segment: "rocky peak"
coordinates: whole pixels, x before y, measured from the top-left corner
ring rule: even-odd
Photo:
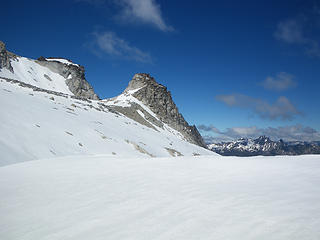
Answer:
[[[15,58],[15,55],[12,53],[6,50],[6,47],[4,42],[0,41],[0,69],[5,68],[12,72],[13,72],[13,69],[11,65],[10,60],[11,58]]]
[[[100,99],[94,91],[92,87],[87,81],[85,77],[85,70],[83,66],[76,64],[72,63],[72,61],[66,59],[60,58],[47,58],[41,57],[37,59],[37,63],[48,68],[52,71],[60,74],[66,79],[66,83],[70,90],[75,96],[80,97],[96,100]]]
[[[262,136],[258,137],[258,138],[254,140],[254,142],[261,145],[265,144],[270,143],[272,142],[270,138],[265,136]]]
[[[188,141],[197,145],[204,147],[206,146],[200,134],[195,126],[190,126],[179,112],[177,107],[172,99],[171,94],[166,87],[156,82],[156,80],[148,74],[144,73],[139,73],[134,75],[133,79],[130,81],[128,86],[125,91],[139,89],[132,94],[132,95],[139,100],[153,111],[161,121],[167,124],[171,127],[183,134]]]
[[[149,75],[151,74],[143,73],[138,73],[136,74],[135,74],[131,81],[130,81],[126,90],[132,90],[147,86],[150,87],[156,88],[159,87],[166,88],[162,85],[157,83],[154,78]]]

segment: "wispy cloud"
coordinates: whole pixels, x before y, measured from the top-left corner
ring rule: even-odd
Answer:
[[[286,97],[282,96],[277,99],[273,104],[271,104],[261,99],[251,97],[246,95],[238,94],[233,94],[229,95],[220,95],[216,96],[217,100],[222,102],[231,107],[238,107],[251,110],[260,117],[272,120],[280,119],[285,120],[289,120],[293,118],[297,115],[301,114],[291,102]]]
[[[163,18],[160,6],[155,0],[116,0],[115,3],[121,7],[121,11],[116,18],[124,22],[129,23],[135,22],[149,24],[163,31],[170,31],[174,30],[172,26],[168,25]]]
[[[198,126],[199,130],[205,135],[204,138],[207,142],[213,142],[230,141],[241,138],[256,138],[263,135],[269,137],[273,140],[277,140],[282,139],[286,141],[320,141],[320,132],[316,131],[315,129],[297,124],[298,125],[284,126],[273,128],[274,127],[262,128],[257,128],[256,126],[246,127],[236,127],[228,128],[224,131],[221,131],[212,125],[207,126],[203,125]],[[213,132],[216,136],[208,135]]]
[[[202,124],[197,126],[198,129],[203,131],[208,132],[220,133],[220,130],[215,127],[212,125],[206,125]]]
[[[101,56],[101,53],[106,54],[110,56],[128,60],[133,60],[139,62],[147,63],[151,63],[152,59],[149,53],[143,51],[138,48],[131,45],[125,40],[119,37],[113,32],[106,31],[104,32],[94,32],[92,41],[89,45],[93,52]]]
[[[311,56],[318,57],[320,57],[320,47],[318,42],[314,40],[310,40],[310,41],[307,48],[306,49],[306,53]]]
[[[320,57],[320,47],[318,41],[311,37],[306,35],[306,33],[305,29],[308,25],[312,25],[314,24],[312,18],[306,18],[306,17],[302,20],[299,18],[292,19],[288,19],[280,22],[277,26],[277,28],[274,34],[275,38],[280,41],[282,41],[286,43],[291,44],[301,45],[304,49],[305,53],[310,56],[316,57]]]
[[[116,7],[114,10],[114,18],[119,22],[129,24],[135,23],[136,24],[147,24],[152,26],[162,31],[167,32],[175,30],[173,27],[167,24],[164,18],[162,13],[160,4],[158,4],[156,0],[73,0],[76,2],[82,2],[90,4],[99,7],[103,5],[109,8]]]
[[[274,35],[279,40],[292,44],[294,43],[303,44],[307,42],[307,39],[303,36],[303,32],[302,23],[298,22],[299,21],[292,19],[288,19],[290,20],[283,21],[278,24],[277,29]]]
[[[262,86],[266,89],[270,90],[281,91],[286,90],[292,87],[294,87],[296,86],[296,82],[292,79],[294,79],[294,76],[285,72],[281,72],[274,77],[269,76],[262,82]]]

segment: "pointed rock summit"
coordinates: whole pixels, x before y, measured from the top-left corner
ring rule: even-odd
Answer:
[[[13,72],[13,69],[10,62],[10,59],[15,58],[15,54],[12,53],[7,51],[6,48],[5,43],[1,41],[0,42],[0,69],[5,68],[9,70],[11,72]]]
[[[188,141],[197,145],[204,147],[207,147],[200,134],[195,126],[190,126],[184,118],[179,112],[177,107],[172,99],[171,93],[167,89],[166,87],[156,82],[156,80],[147,73],[139,73],[134,75],[133,79],[129,82],[128,86],[125,91],[126,92],[133,90],[136,90],[132,95],[140,101],[151,109],[157,116],[161,121],[167,124],[171,127],[183,134]]]

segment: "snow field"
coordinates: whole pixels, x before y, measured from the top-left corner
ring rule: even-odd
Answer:
[[[320,196],[318,188],[320,183],[320,156],[305,156],[259,157],[245,158],[210,156],[167,158],[124,158],[105,156],[74,156],[47,160],[33,161],[0,167],[0,190],[2,194],[0,202],[0,239],[13,240],[31,240],[40,239],[44,240],[69,239],[83,240],[122,239],[169,239],[262,240],[318,240],[320,236]]]

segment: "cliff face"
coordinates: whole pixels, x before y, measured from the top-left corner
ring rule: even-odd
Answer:
[[[10,59],[15,57],[15,55],[14,54],[7,51],[6,48],[5,44],[1,41],[0,42],[0,69],[5,68],[9,70],[11,72],[13,72],[13,69],[10,62]]]
[[[136,90],[132,95],[152,110],[162,122],[167,124],[171,127],[183,134],[188,141],[197,145],[204,147],[206,146],[200,134],[195,126],[190,126],[179,112],[177,107],[173,101],[171,95],[170,91],[168,91],[166,87],[156,82],[155,79],[148,74],[144,73],[140,73],[134,75],[133,79],[129,83],[129,84],[125,91]]]
[[[61,75],[66,79],[66,83],[70,90],[75,96],[80,97],[96,100],[100,99],[95,93],[92,87],[88,82],[85,77],[85,71],[84,67],[77,64],[74,64],[69,60],[63,62],[58,59],[53,59],[41,57],[37,59],[37,63],[48,68],[52,71],[57,73]],[[64,58],[60,60],[65,60]]]
[[[40,88],[47,85],[46,90],[50,90],[57,91],[53,87],[53,83],[50,89],[49,84],[41,84],[48,81],[52,83],[58,80],[48,76],[52,73],[59,74],[64,86],[70,90],[76,97],[98,100],[99,98],[95,93],[91,85],[87,81],[85,77],[85,71],[84,67],[77,64],[72,63],[72,61],[61,58],[47,58],[41,57],[37,60],[21,57],[10,52],[6,48],[5,44],[0,40],[0,76],[30,84]],[[44,66],[46,70],[39,71],[37,66]],[[40,76],[40,72],[45,74]]]

